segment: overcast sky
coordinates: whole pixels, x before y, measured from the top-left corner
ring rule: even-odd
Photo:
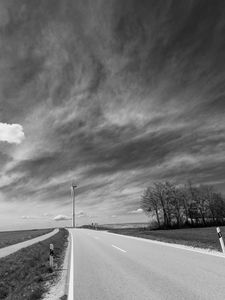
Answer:
[[[77,223],[88,223],[94,220],[99,223],[138,221],[147,220],[139,209],[139,200],[144,188],[154,181],[171,179],[178,183],[182,183],[190,179],[194,182],[212,184],[220,191],[225,191],[225,49],[225,1],[213,1],[125,0],[0,0],[0,194],[0,228],[43,227],[71,223],[71,220],[52,221],[56,215],[58,220],[71,217],[71,202],[70,187],[72,180],[78,184],[76,202]]]

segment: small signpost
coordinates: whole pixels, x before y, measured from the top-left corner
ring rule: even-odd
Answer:
[[[218,235],[219,239],[223,254],[224,252],[225,254],[225,248],[223,238],[219,227],[216,228]]]
[[[53,268],[53,263],[54,249],[54,245],[52,244],[50,244],[49,260],[50,268],[54,269]]]

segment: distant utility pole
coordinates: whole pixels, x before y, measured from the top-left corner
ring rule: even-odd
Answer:
[[[72,227],[75,228],[75,189],[77,186],[77,184],[76,186],[73,182],[71,187],[72,201]]]

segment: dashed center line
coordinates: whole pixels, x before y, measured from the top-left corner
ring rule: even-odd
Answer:
[[[127,251],[124,250],[114,245],[111,246],[115,248],[116,248],[116,249],[121,251],[122,252],[126,253]]]

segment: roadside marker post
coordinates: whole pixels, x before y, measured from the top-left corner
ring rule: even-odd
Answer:
[[[223,254],[224,252],[225,254],[225,248],[223,238],[219,227],[216,228],[218,235],[219,239]]]
[[[50,267],[53,268],[53,262],[54,250],[54,246],[55,245],[51,244],[50,245],[49,259]]]

